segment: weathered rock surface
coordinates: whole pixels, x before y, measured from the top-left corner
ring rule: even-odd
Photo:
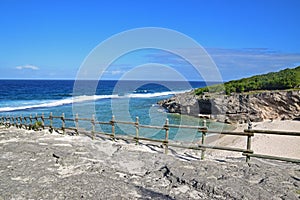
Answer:
[[[285,91],[263,92],[255,94],[235,94],[230,96],[224,95],[216,95],[211,97],[199,96],[194,95],[193,91],[176,95],[169,99],[158,102],[158,104],[164,107],[168,112],[173,113],[187,114],[193,116],[199,116],[199,114],[209,114],[211,117],[223,122],[225,121],[233,123],[248,121],[248,116],[251,121],[257,122],[269,119],[292,119],[300,117],[300,90],[297,91]]]
[[[273,162],[261,161],[253,159],[249,165],[243,160],[232,160],[228,159],[220,161],[214,160],[201,161],[195,156],[183,159],[179,159],[172,155],[167,155],[155,152],[160,148],[153,145],[143,145],[127,144],[123,141],[114,142],[99,138],[92,140],[86,136],[66,136],[45,132],[37,132],[20,130],[13,128],[7,129],[1,128],[0,133],[0,199],[300,199],[300,166],[283,162]]]

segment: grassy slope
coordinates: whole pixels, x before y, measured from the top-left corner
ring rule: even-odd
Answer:
[[[226,94],[234,93],[238,93],[254,91],[265,90],[277,90],[294,89],[300,87],[300,66],[293,69],[288,69],[282,70],[278,72],[273,72],[266,74],[253,76],[248,78],[244,78],[239,80],[230,81],[225,83],[197,89],[195,90],[195,94],[200,95],[204,94],[206,92],[226,92]]]

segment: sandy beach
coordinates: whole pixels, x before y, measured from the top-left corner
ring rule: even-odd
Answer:
[[[256,153],[277,156],[285,157],[294,158],[300,159],[300,137],[292,136],[271,135],[261,134],[256,134],[252,139],[252,150]],[[252,128],[262,130],[291,131],[300,132],[300,121],[286,120],[276,120],[270,121],[271,120],[262,122],[252,123]],[[242,148],[246,148],[246,142],[247,138],[242,136],[228,136],[228,135],[218,139],[217,141],[213,142],[214,145],[235,147]],[[216,157],[220,158],[229,157],[241,157],[240,153],[225,151],[219,151],[211,150],[207,152],[210,158]],[[236,126],[238,127],[233,131],[240,132],[247,128],[248,124],[241,124]]]

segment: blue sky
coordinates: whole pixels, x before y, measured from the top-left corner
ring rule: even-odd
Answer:
[[[213,0],[182,0],[120,1],[113,0],[107,1],[72,0],[0,0],[0,79],[74,79],[82,63],[91,50],[100,43],[113,35],[133,28],[150,27],[161,27],[176,30],[192,38],[205,48],[216,64],[224,80],[234,79],[300,65],[300,22],[298,14],[300,7],[299,0]],[[118,59],[106,74],[106,79],[118,79],[126,71],[139,64],[150,62],[161,63],[177,67],[182,67],[183,63],[168,58],[168,54],[163,53],[159,56],[151,51],[136,54]],[[188,79],[196,79],[191,71],[187,70],[186,75]],[[148,75],[143,73],[139,75],[142,79]]]

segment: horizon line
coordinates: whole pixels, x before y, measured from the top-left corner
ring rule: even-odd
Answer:
[[[61,78],[55,79],[48,79],[28,78],[0,78],[0,81],[6,80],[13,81],[147,81],[164,82],[186,82],[182,80],[153,80],[129,79],[125,80],[127,79],[104,79],[100,80],[94,79],[59,79]],[[200,80],[187,80],[185,81],[192,82],[218,82],[220,81],[208,80],[210,81]]]

